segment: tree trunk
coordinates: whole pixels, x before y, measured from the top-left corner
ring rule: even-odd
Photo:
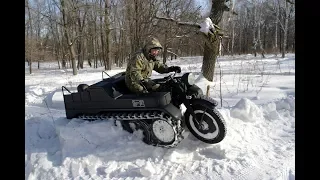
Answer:
[[[261,37],[261,21],[260,17],[261,19],[261,14],[259,13],[258,21],[258,25],[257,30],[258,31],[257,34],[257,43],[259,47],[260,53],[261,51],[262,58],[265,58],[264,51],[263,46],[262,48]]]
[[[124,63],[124,59],[125,55],[124,56],[125,50],[124,52],[125,48],[124,41],[125,41],[124,36],[124,31],[122,28],[120,31],[120,58],[121,64],[120,62],[121,67],[122,67]]]
[[[93,45],[94,53],[94,67],[97,68],[98,68],[98,52],[97,48],[98,46],[98,42],[97,41],[99,40],[95,39],[94,42],[94,47]]]
[[[274,2],[275,6],[274,6],[276,10],[275,17],[275,43],[274,45],[275,55],[279,54],[278,53],[278,41],[277,43],[278,37],[278,25],[279,11],[278,7],[280,6],[276,6],[276,0],[274,0]]]
[[[163,63],[166,64],[167,56],[167,51],[168,45],[167,47],[168,41],[167,43],[168,39],[168,32],[169,31],[165,30],[164,38],[165,36],[164,40],[165,38],[164,42],[164,46],[163,57]]]
[[[242,31],[243,29],[240,24],[239,33],[239,56],[241,52],[242,54]]]
[[[94,36],[93,41],[93,50],[94,64],[94,68],[98,68],[98,44],[97,36]],[[97,25],[96,20],[97,16],[95,16],[94,19],[94,33],[92,34],[96,35],[97,33]]]
[[[218,39],[211,44],[205,43],[204,50],[203,62],[202,67],[203,76],[208,80],[211,81],[213,81],[214,71],[215,69],[216,59],[219,53],[219,46],[220,44]]]
[[[218,54],[219,54],[219,49],[220,43],[218,39],[211,44],[205,43],[203,57],[202,69],[200,70],[203,72],[203,76],[210,81],[213,81],[215,66]]]
[[[138,48],[139,50],[140,45],[140,41],[139,34],[140,36],[139,28],[141,24],[139,22],[139,4],[138,0],[134,0],[134,9],[135,25],[135,33],[133,41],[134,39],[134,46],[135,52]]]
[[[233,57],[234,53],[234,43],[235,39],[234,41],[235,37],[235,22],[233,19],[232,24],[232,35],[231,50],[231,54]]]
[[[210,41],[212,44],[205,43],[204,50],[203,62],[202,67],[202,72],[205,78],[209,80],[209,81],[213,81],[214,70],[217,56],[218,56],[219,50],[219,37],[208,36],[212,39]],[[225,4],[225,0],[212,0],[212,6],[211,11],[209,16],[214,24],[219,24],[223,15]]]
[[[132,19],[134,18],[133,15],[132,11],[132,7],[129,1],[125,1],[126,13],[127,22],[128,26],[126,27],[130,30],[126,32],[131,32],[127,35],[129,36],[130,48],[130,52],[129,54],[133,53],[135,50],[134,40],[135,34],[136,33],[134,27],[134,23]]]
[[[66,40],[67,41],[70,54],[71,62],[72,63],[73,75],[77,75],[78,71],[77,73],[76,61],[75,58],[76,54],[74,48],[74,42],[72,42],[69,32],[69,28],[66,17],[66,8],[64,2],[64,0],[60,0],[61,5],[62,9],[62,13],[63,19],[64,29]]]
[[[110,24],[110,19],[109,21],[110,13],[110,7],[111,3],[110,0],[105,0],[105,23],[106,39],[106,61],[107,63],[106,70],[111,70],[112,66],[112,62],[110,50],[111,46],[111,41]]]
[[[104,63],[105,70],[107,70],[107,65],[105,53],[105,45],[104,36],[103,31],[104,33],[103,26],[103,13],[102,8],[103,10],[102,1],[103,0],[100,0],[100,10],[101,8],[100,15],[100,32],[101,48],[101,52],[100,59],[102,59]]]
[[[32,39],[33,35],[32,26],[32,22],[31,24],[32,19],[30,11],[30,9],[29,5],[28,0],[25,1],[25,2],[28,9],[29,22],[30,30],[30,35],[31,39],[30,37],[31,41],[29,42],[31,42],[29,46],[30,46],[30,50],[29,65],[29,71],[31,75],[32,73],[32,49],[33,51],[32,44]]]
[[[287,44],[287,38],[288,28],[289,12],[289,8],[287,2],[288,1],[283,2],[285,3],[285,20],[283,32],[284,32],[283,38],[282,53],[282,58],[286,57],[285,56],[287,47],[286,48]]]
[[[265,24],[264,28],[263,41],[263,47],[266,48],[267,47],[266,44],[267,31],[267,27]]]
[[[257,29],[256,14],[257,14],[256,10],[257,8],[255,3],[255,7],[252,8],[254,8],[253,23],[253,29],[252,27],[253,33],[252,31],[253,39],[253,45],[254,57],[256,57],[257,53],[257,45],[258,45],[256,37],[256,27]]]
[[[65,57],[66,59],[66,55],[65,48],[63,46],[64,39],[64,35],[62,35],[61,38],[61,42],[60,47],[61,45],[61,50],[62,64],[62,68],[67,68],[67,63]]]
[[[80,36],[79,39],[77,46],[79,47],[77,47],[78,61],[77,68],[80,69],[80,68],[83,69],[83,64],[82,49],[82,25],[80,15],[80,11],[77,18],[78,23],[77,27],[78,31],[78,36]]]
[[[92,66],[91,61],[92,58],[94,62],[94,39],[91,33],[91,36],[89,40],[90,42],[90,51],[89,49],[90,52],[88,54],[88,63],[90,67]],[[90,27],[89,29],[91,29]]]
[[[58,68],[61,69],[60,65],[59,56],[58,52],[59,52],[58,50],[52,52],[56,52],[54,53],[55,55],[56,60],[57,58]]]

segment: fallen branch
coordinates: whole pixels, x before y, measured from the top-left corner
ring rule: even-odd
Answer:
[[[183,22],[176,20],[172,18],[160,17],[156,16],[154,17],[161,20],[170,21],[178,25],[183,26],[187,26],[192,27],[201,28],[200,24],[187,22]]]
[[[285,1],[291,4],[295,4],[295,3],[289,0],[287,0]]]
[[[198,36],[199,32],[202,32],[198,30],[201,28],[200,24],[196,23],[184,22],[179,21],[172,18],[168,18],[164,17],[155,16],[156,19],[164,20],[165,21],[169,21],[176,24],[176,25],[181,26],[185,26],[190,27],[197,28],[197,31],[194,33],[197,34]],[[201,34],[202,34],[203,39],[206,43],[211,44],[210,39],[209,41],[208,35],[207,35],[204,33],[200,33]]]

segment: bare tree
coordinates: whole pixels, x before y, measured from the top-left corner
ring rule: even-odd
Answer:
[[[52,16],[54,15],[53,12],[55,11],[51,4],[49,4],[48,7],[49,15],[49,19],[52,21],[49,21],[49,26],[48,26],[50,31],[51,31],[52,36],[54,45],[52,46],[54,46],[52,51],[55,58],[57,60],[59,69],[60,69],[60,63],[59,58],[61,46],[60,45],[60,39],[57,26],[57,23],[54,24],[53,18]]]
[[[230,0],[211,0],[211,10],[207,15],[217,27],[213,34],[207,34],[199,33],[199,22],[203,21],[203,17],[200,16],[199,7],[193,4],[194,0],[135,0],[131,1],[123,0],[58,0],[31,1],[25,0],[25,19],[26,47],[25,52],[31,74],[33,61],[48,61],[55,59],[62,68],[73,68],[73,74],[77,74],[77,68],[85,68],[83,64],[87,58],[89,66],[96,68],[103,65],[105,69],[111,69],[113,62],[122,67],[129,55],[134,52],[143,45],[145,36],[154,35],[161,41],[164,48],[163,57],[165,63],[169,56],[186,56],[203,55],[203,62],[202,71],[207,80],[213,80],[216,59],[219,54],[219,47],[232,54],[236,53],[240,54],[252,52],[252,43],[256,41],[256,50],[262,54],[281,51],[283,58],[288,50],[294,51],[295,30],[294,25],[294,1],[286,1],[275,0],[271,1],[255,0],[237,0],[237,4],[231,4],[238,13],[238,17],[232,17],[234,10],[229,6]]]
[[[280,23],[284,33],[284,36],[282,44],[283,44],[282,47],[282,58],[286,57],[285,56],[285,55],[287,48],[287,41],[288,27],[288,23],[290,16],[291,11],[291,7],[294,3],[292,1],[286,0],[284,3],[284,14],[283,12],[284,20],[284,25],[283,25]]]
[[[25,0],[26,6],[28,10],[28,13],[29,19],[28,19],[30,31],[30,38],[32,41],[33,37],[32,24],[32,17],[30,12],[30,8],[28,0]],[[30,54],[28,62],[29,60],[29,71],[31,75],[32,73],[32,48],[30,48]]]
[[[204,52],[202,68],[203,76],[206,78],[210,81],[212,81],[214,73],[216,61],[219,51],[220,40],[218,34],[213,34],[215,35],[208,35],[209,41],[205,42],[204,48]],[[229,7],[227,7],[225,3],[229,0],[212,0],[212,4],[211,11],[209,16],[214,24],[219,24],[222,18],[224,11],[229,11]]]
[[[105,69],[107,70],[111,70],[112,62],[110,50],[111,44],[110,21],[110,7],[111,3],[110,0],[105,0],[105,24],[106,40],[106,59],[107,65]]]
[[[262,12],[261,3],[256,1],[255,2],[255,9],[254,7],[255,11],[254,16],[256,17],[255,22],[256,26],[255,26],[257,29],[257,36],[255,42],[254,42],[259,49],[261,53],[263,59],[264,57],[265,59],[265,52],[263,48],[263,46],[261,40],[261,25],[263,21],[262,18]],[[256,50],[255,52],[255,57],[256,55]]]
[[[277,41],[278,35],[277,37],[278,33],[278,25],[279,9],[277,5],[276,7],[276,1],[278,0],[274,0],[275,14],[274,12],[275,16],[275,38],[274,49],[277,56],[278,45]]]
[[[72,66],[73,71],[73,75],[77,75],[78,71],[77,73],[76,61],[75,58],[76,54],[74,48],[74,40],[71,38],[70,33],[71,28],[70,23],[70,19],[68,23],[67,15],[68,17],[67,11],[68,13],[67,3],[66,5],[65,0],[60,0],[61,8],[62,9],[63,25],[65,35],[67,43],[69,49]]]
[[[287,0],[281,1],[277,0],[277,1],[278,2],[274,1],[274,7],[270,9],[275,13],[276,20],[275,18],[276,24],[277,26],[278,22],[283,33],[283,37],[281,42],[282,48],[281,47],[282,58],[284,58],[286,53],[287,48],[288,28],[289,20],[290,20],[292,16],[290,15],[294,13],[294,1]],[[277,43],[277,39],[276,38],[275,43]]]
[[[81,69],[83,68],[84,58],[84,42],[85,38],[83,38],[84,34],[84,29],[86,21],[86,17],[88,8],[87,1],[84,6],[84,12],[82,13],[82,9],[79,7],[76,8],[77,14],[77,18],[76,16],[77,22],[77,33],[78,33],[77,37],[79,37],[77,40],[77,48],[78,62],[77,66],[78,70],[80,67]],[[82,15],[82,18],[81,16]]]

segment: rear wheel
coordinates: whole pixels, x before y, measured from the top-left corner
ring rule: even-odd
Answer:
[[[151,144],[151,136],[149,128],[149,124],[145,121],[143,120],[139,120],[137,121],[132,121],[134,122],[126,121],[120,121],[121,124],[123,129],[130,133],[133,133],[135,131],[141,130],[143,134],[143,139],[141,140],[147,144]]]
[[[197,122],[193,116],[187,111],[186,110],[185,117],[185,122],[188,128],[193,135],[198,139],[206,143],[213,144],[219,143],[219,142],[223,140],[226,134],[226,127],[225,122],[223,118],[219,112],[215,109],[214,108],[204,104],[196,104],[192,106],[194,113],[197,119],[200,123],[198,127]]]
[[[145,143],[150,145],[151,144],[152,144],[151,138],[151,134],[149,128],[149,126],[147,122],[143,120],[141,120],[137,122],[136,125],[137,125],[136,128],[138,130],[142,130],[143,136],[142,141]]]
[[[151,126],[152,127],[153,137],[159,142],[163,145],[168,145],[172,144],[175,140],[176,134],[177,134],[174,128],[171,123],[170,123],[166,120],[160,119],[154,121]]]

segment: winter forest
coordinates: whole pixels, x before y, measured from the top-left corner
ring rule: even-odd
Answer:
[[[124,0],[25,0],[25,60],[29,65],[30,75],[32,71],[31,63],[36,63],[39,70],[42,62],[54,61],[58,64],[58,68],[72,68],[75,76],[78,70],[84,68],[84,62],[95,68],[102,67],[106,70],[110,70],[115,67],[124,67],[129,56],[142,46],[145,38],[150,35],[157,36],[164,48],[161,57],[164,62],[181,56],[204,56],[203,67],[210,67],[203,70],[204,75],[211,81],[210,72],[213,76],[214,63],[217,56],[230,55],[252,54],[264,58],[264,54],[274,54],[284,58],[286,53],[295,53],[295,7],[294,0],[157,0],[134,0],[130,1]],[[200,40],[203,36],[197,27],[206,17],[210,17],[212,21],[219,29],[222,34],[219,39],[208,52],[208,42]]]
[[[225,180],[229,179],[266,180],[295,179],[295,4],[295,0],[25,0],[25,179],[97,179],[174,180],[203,179]],[[132,55],[143,46],[148,36],[157,37],[163,47],[158,58],[169,66],[181,66],[181,73],[173,73],[161,74],[153,71],[151,78],[176,77],[189,73],[195,75],[194,84],[200,88],[206,97],[199,104],[210,98],[216,101],[215,112],[222,115],[225,129],[213,122],[218,129],[213,132],[226,132],[223,140],[215,144],[206,143],[193,134],[189,127],[184,127],[183,138],[175,148],[153,147],[143,142],[144,132],[157,133],[157,122],[167,122],[172,127],[169,120],[154,120],[146,131],[127,132],[119,121],[109,117],[102,120],[89,121],[79,118],[67,119],[67,111],[63,87],[70,89],[69,93],[77,92],[80,84],[94,85],[109,77],[124,72]],[[193,122],[188,115],[185,104],[181,104],[181,120]],[[176,137],[176,128],[166,128],[173,131],[167,131],[161,137]],[[133,122],[141,122],[140,116],[133,116]],[[114,106],[114,101],[101,101],[102,103]],[[95,107],[88,104],[83,109]],[[206,107],[202,113],[208,115]],[[171,95],[175,98],[184,95]]]

